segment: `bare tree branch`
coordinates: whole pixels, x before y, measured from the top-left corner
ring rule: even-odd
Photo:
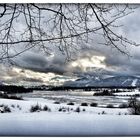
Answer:
[[[59,48],[61,52],[67,55],[69,60],[71,56],[71,52],[80,48],[79,41],[80,43],[84,42],[88,43],[90,36],[97,34],[104,38],[104,41],[99,43],[107,46],[115,48],[123,54],[129,54],[126,50],[128,46],[139,46],[140,44],[130,40],[124,36],[119,34],[115,31],[121,26],[115,23],[122,18],[128,15],[133,13],[136,7],[131,7],[127,4],[122,6],[114,4],[53,4],[0,4],[1,11],[0,16],[0,56],[1,60],[7,58],[12,58],[17,56],[29,50],[30,47],[35,48],[33,47],[39,48],[48,54],[50,48],[47,46],[53,45]],[[10,52],[12,50],[18,50],[20,47],[20,54],[19,51],[11,57]]]

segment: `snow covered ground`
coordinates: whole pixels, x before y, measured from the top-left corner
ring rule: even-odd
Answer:
[[[16,114],[17,113],[6,114],[2,114],[0,117],[0,135],[3,136],[34,136],[125,136],[140,135],[140,117],[138,116],[132,116],[114,115],[116,116],[110,115],[96,115],[90,114],[70,113],[72,114],[66,113],[53,113],[40,112],[36,113],[26,113],[20,114],[22,113]]]
[[[30,98],[27,100],[28,99],[24,100],[16,100],[4,99],[0,99],[0,105],[5,104],[3,105],[8,105],[9,108],[10,106],[11,111],[12,112],[7,114],[11,115],[9,114],[14,113],[30,113],[31,106],[34,106],[38,104],[39,105],[43,108],[46,104],[50,110],[51,108],[50,113],[55,112],[60,112],[59,110],[60,108],[64,108],[64,110],[67,110],[63,112],[70,113],[75,113],[76,108],[80,107],[80,111],[81,110],[79,114],[81,113],[88,114],[86,113],[91,114],[101,114],[116,115],[121,114],[126,115],[124,114],[129,114],[129,113],[128,109],[124,108],[126,109],[112,108],[105,108],[85,106],[81,106],[77,104],[73,105],[67,105],[64,103],[59,104],[55,104],[51,101],[44,99],[38,98],[32,99]],[[84,109],[85,111],[82,110]]]
[[[16,100],[4,99],[0,99],[0,105],[4,104],[10,108],[11,112],[9,113],[0,113],[0,136],[136,136],[140,135],[140,117],[135,115],[130,115],[128,108],[119,109],[121,108],[108,108],[97,106],[99,107],[82,106],[78,103],[74,105],[68,105],[64,102],[55,105],[53,100],[49,100],[45,98],[31,98],[27,97],[22,100]],[[32,113],[30,112],[31,106],[39,104],[42,108],[46,105],[51,110],[47,111],[39,111]],[[80,108],[80,112],[75,112],[79,106]],[[124,99],[120,100],[123,101]]]

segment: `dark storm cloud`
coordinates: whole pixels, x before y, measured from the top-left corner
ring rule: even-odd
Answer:
[[[17,66],[27,69],[29,69],[33,71],[39,72],[43,72],[46,73],[50,72],[58,74],[62,74],[66,72],[66,66],[64,61],[65,59],[61,56],[57,56],[57,55],[52,57],[48,57],[41,55],[43,54],[39,54],[32,52],[24,54],[22,57],[18,58],[20,57],[18,57],[14,60]]]
[[[128,45],[126,49],[123,49],[131,55],[129,56],[122,54],[115,49],[113,49],[109,47],[99,45],[94,42],[93,43],[93,47],[95,44],[95,47],[94,47],[97,52],[100,52],[100,54],[106,57],[105,62],[104,62],[107,66],[108,69],[110,67],[116,69],[117,71],[121,73],[132,74],[136,74],[140,75],[140,46],[138,47],[128,47]],[[132,40],[140,44],[140,38],[139,40],[140,34],[140,29],[139,31],[140,24],[140,20],[139,16],[140,10],[140,5],[138,5],[138,7],[135,12],[126,17],[121,20],[120,19],[120,23],[124,25],[123,27],[118,30],[115,31],[119,33],[119,34],[126,35],[128,39]],[[99,38],[96,40],[102,40],[101,38],[99,39]],[[89,51],[91,54],[92,56],[92,53],[93,52]]]
[[[140,74],[140,57],[133,55],[133,57],[130,57],[122,55],[117,55],[113,54],[115,55],[106,55],[106,57],[105,62],[108,67],[111,67],[118,68],[120,72],[128,74]]]

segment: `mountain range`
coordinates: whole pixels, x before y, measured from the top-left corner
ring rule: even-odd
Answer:
[[[79,78],[77,80],[73,81],[68,81],[64,83],[64,86],[79,87],[86,87],[90,86],[97,87],[115,87],[113,86],[120,87],[133,87],[137,86],[135,87],[140,87],[140,78],[139,76],[129,75],[120,74],[115,72],[114,73],[112,72],[100,69],[99,70],[89,73],[85,73],[81,75],[79,75]]]

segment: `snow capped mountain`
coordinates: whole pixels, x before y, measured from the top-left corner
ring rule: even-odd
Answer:
[[[117,75],[119,76],[112,76],[105,78],[101,78],[101,76],[99,77],[100,76],[85,77],[87,76],[78,79],[74,81],[71,81],[65,82],[64,86],[82,87],[92,86],[103,87],[107,87],[111,86],[109,87],[115,86],[122,87],[133,86],[131,87],[139,86],[140,88],[140,77],[134,76],[121,76]]]
[[[93,68],[88,71],[81,74],[77,74],[78,79],[74,81],[68,81],[64,83],[64,86],[81,87],[86,87],[90,86],[99,87],[110,87],[114,86],[123,87],[131,86],[133,87],[137,86],[140,87],[140,77],[136,76],[129,75],[122,73],[111,70],[107,70],[102,68]]]
[[[123,87],[128,86],[132,86],[132,87],[136,86],[140,86],[140,78],[135,76],[115,76],[113,77],[107,78],[102,80],[100,83],[101,85],[106,86],[122,86]]]

